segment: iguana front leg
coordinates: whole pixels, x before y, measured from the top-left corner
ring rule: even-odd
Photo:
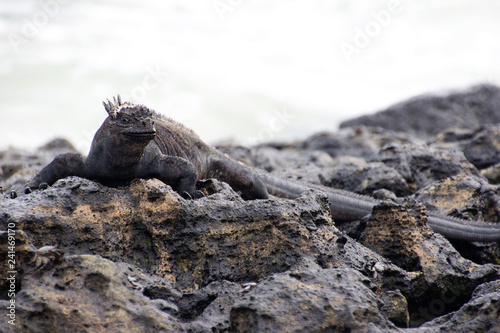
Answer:
[[[40,188],[44,184],[51,185],[60,179],[70,176],[75,176],[86,177],[84,160],[82,155],[77,153],[68,153],[64,154],[61,154],[55,157],[53,161],[44,168],[29,182],[25,186],[25,193],[30,193],[31,190]]]
[[[156,178],[169,185],[182,196],[192,198],[200,196],[196,188],[197,175],[195,166],[193,164],[182,158],[164,155],[157,163],[151,163],[146,170],[143,170],[144,175],[139,175],[140,178]]]

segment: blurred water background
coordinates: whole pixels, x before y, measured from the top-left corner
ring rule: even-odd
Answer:
[[[88,151],[93,135],[106,116],[100,101],[119,93],[127,99],[147,105],[193,128],[206,141],[212,143],[225,139],[233,139],[242,144],[254,144],[262,141],[300,139],[320,130],[335,130],[340,121],[362,114],[375,112],[389,105],[422,93],[462,88],[479,83],[500,83],[500,2],[493,0],[471,1],[457,0],[409,1],[385,0],[251,0],[171,0],[167,1],[97,0],[0,0],[0,150],[10,146],[34,148],[55,137],[67,137],[83,154]]]

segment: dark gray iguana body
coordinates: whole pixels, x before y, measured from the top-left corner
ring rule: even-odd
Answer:
[[[88,157],[84,158],[81,154],[71,153],[59,155],[32,180],[26,186],[36,190],[42,183],[53,184],[56,180],[72,175],[97,180],[105,184],[118,184],[128,182],[136,178],[156,178],[171,186],[183,196],[196,196],[196,181],[208,178],[216,178],[229,183],[234,188],[242,192],[242,196],[247,199],[267,198],[267,192],[264,185],[250,169],[230,159],[220,152],[206,144],[193,132],[181,124],[152,111],[144,106],[121,102],[119,98],[114,103],[108,102],[105,106],[109,116],[95,134]]]
[[[249,167],[236,162],[214,148],[206,144],[192,131],[181,124],[150,110],[145,106],[122,102],[119,97],[112,103],[108,101],[104,105],[109,115],[95,135],[88,157],[73,153],[59,155],[27,184],[27,191],[38,188],[44,183],[51,185],[57,180],[72,175],[97,180],[105,184],[117,184],[130,181],[136,178],[156,178],[171,186],[181,195],[189,197],[198,196],[196,181],[209,178],[215,178],[228,183],[246,199],[266,199],[269,194],[286,198],[296,198],[312,188],[319,189],[327,193],[333,218],[337,220],[351,221],[358,220],[371,213],[373,207],[381,201],[369,197],[358,195],[354,193],[311,184],[289,181]],[[471,222],[450,217],[429,214],[427,223],[431,228],[447,237],[471,241],[500,241],[500,224]]]

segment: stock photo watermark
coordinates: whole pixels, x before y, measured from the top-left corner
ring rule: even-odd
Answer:
[[[20,48],[38,35],[41,30],[49,24],[51,20],[59,14],[61,10],[61,6],[69,3],[69,0],[40,0],[38,3],[40,8],[30,17],[25,17],[20,31],[19,33],[8,33],[7,37],[12,47],[16,53],[20,51]]]
[[[296,118],[296,115],[287,111],[287,110],[284,106],[281,110],[277,109],[273,109],[270,116],[266,126],[262,128],[256,135],[252,136],[248,136],[244,143],[245,145],[250,146],[263,142],[269,141],[275,138],[276,134],[282,131],[289,125],[292,120]]]
[[[460,287],[462,282],[458,279],[450,283],[450,288],[441,292],[439,296],[433,299],[425,306],[421,306],[413,311],[410,315],[410,321],[414,326],[418,326],[426,322],[435,318],[443,315],[449,311],[448,309],[465,291],[465,289]]]
[[[211,3],[218,16],[220,20],[224,21],[225,19],[225,15],[229,12],[233,12],[236,8],[240,6],[243,1],[244,0],[215,0]]]
[[[352,57],[360,53],[369,46],[373,39],[379,36],[383,30],[391,24],[394,16],[401,13],[404,8],[402,1],[398,0],[389,0],[385,8],[377,11],[372,11],[369,15],[373,18],[361,27],[357,25],[354,29],[354,34],[352,40],[349,42],[342,41],[339,45],[341,51],[348,64],[352,62]]]
[[[9,302],[6,307],[7,313],[7,321],[9,325],[14,326],[16,325],[16,284],[17,280],[16,259],[16,237],[15,222],[9,222],[7,226],[7,250],[8,248],[7,257],[7,290],[7,298]]]
[[[148,95],[148,93],[156,89],[165,82],[166,79],[170,76],[169,72],[162,71],[159,65],[155,65],[154,67],[148,66],[145,70],[147,73],[143,78],[141,83],[136,85],[132,87],[129,93],[121,95],[123,100],[132,102],[141,103],[145,101]]]

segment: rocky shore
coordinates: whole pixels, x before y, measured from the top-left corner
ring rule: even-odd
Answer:
[[[276,142],[249,148],[225,143],[217,148],[245,163],[288,178],[339,188],[387,200],[361,221],[342,223],[332,220],[324,193],[312,190],[296,200],[273,198],[246,202],[225,183],[210,179],[197,184],[207,196],[187,201],[157,179],[138,179],[123,187],[108,187],[87,179],[70,177],[57,181],[52,187],[12,199],[9,191],[20,187],[59,153],[75,150],[64,138],[51,141],[33,153],[13,148],[0,152],[0,249],[2,265],[0,272],[0,332],[256,332],[500,332],[500,252],[498,243],[485,244],[449,241],[426,226],[427,211],[439,210],[445,214],[471,220],[500,222],[500,88],[482,84],[463,91],[416,97],[380,112],[343,123],[341,129],[316,134],[300,142]]]

